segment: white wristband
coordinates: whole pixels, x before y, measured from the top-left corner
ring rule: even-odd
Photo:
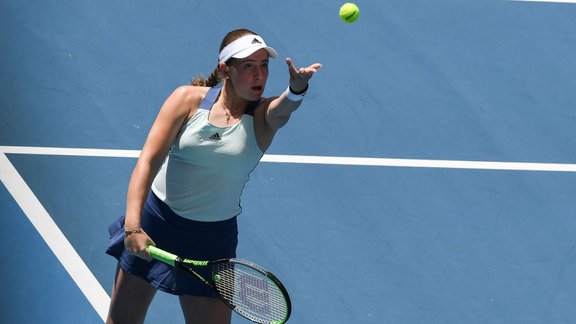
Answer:
[[[290,87],[288,87],[285,92],[287,99],[294,102],[298,102],[302,101],[306,93],[306,91],[300,94],[294,94],[291,90],[290,92]]]

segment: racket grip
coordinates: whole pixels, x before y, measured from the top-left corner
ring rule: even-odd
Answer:
[[[178,257],[175,255],[166,251],[160,249],[154,246],[150,245],[148,247],[148,251],[153,258],[162,262],[166,263],[170,265],[175,266],[175,261]]]

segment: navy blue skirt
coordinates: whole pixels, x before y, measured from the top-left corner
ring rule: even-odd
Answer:
[[[163,202],[151,192],[143,208],[141,225],[144,230],[159,248],[189,259],[202,260],[212,260],[236,257],[237,237],[237,221],[236,216],[228,220],[213,222],[201,222],[186,219],[176,214]],[[176,295],[186,295],[215,297],[213,291],[194,276],[186,271],[155,260],[149,262],[126,252],[124,248],[124,229],[125,216],[121,216],[109,226],[110,243],[106,253],[116,258],[123,270],[142,278],[161,291]],[[199,268],[198,274],[210,279],[209,269]]]

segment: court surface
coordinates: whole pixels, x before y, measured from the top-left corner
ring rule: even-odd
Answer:
[[[288,77],[283,57],[291,57],[298,66],[319,62],[325,66],[313,79],[303,105],[279,135],[244,190],[238,256],[258,262],[276,274],[286,285],[294,302],[291,323],[576,323],[576,131],[576,3],[524,2],[497,0],[412,0],[356,1],[362,11],[356,24],[345,24],[338,19],[339,1],[138,1],[2,0],[0,6],[0,235],[4,248],[0,284],[0,323],[102,323],[106,315],[116,261],[105,254],[108,224],[123,212],[126,189],[132,168],[159,107],[175,87],[187,83],[195,74],[209,74],[216,65],[219,42],[227,31],[243,27],[259,32],[281,57],[272,61],[266,96],[277,95],[286,88]],[[149,311],[147,323],[184,323],[176,297],[159,293]],[[247,323],[236,316],[233,323]]]

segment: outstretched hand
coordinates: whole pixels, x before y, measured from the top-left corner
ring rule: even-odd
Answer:
[[[292,91],[300,92],[306,89],[309,81],[312,77],[322,66],[320,63],[315,63],[307,67],[301,67],[297,69],[290,58],[286,58],[286,62],[288,66],[290,78],[289,81],[290,87],[294,90]]]

